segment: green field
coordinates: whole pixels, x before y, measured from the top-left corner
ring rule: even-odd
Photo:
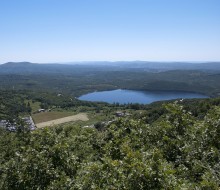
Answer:
[[[33,101],[26,100],[24,101],[27,105],[28,101],[32,110],[32,114],[34,112],[36,112],[41,108],[40,105],[42,103]]]

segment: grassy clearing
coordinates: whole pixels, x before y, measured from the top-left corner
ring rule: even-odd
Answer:
[[[76,113],[72,112],[63,112],[53,111],[51,112],[46,112],[33,114],[32,117],[34,121],[36,124],[49,121],[58,119],[70,116],[72,116]]]
[[[31,110],[32,108],[32,113],[35,112],[37,112],[40,108],[40,102],[33,102],[29,100],[26,100],[25,102],[27,105],[28,101],[30,104]]]

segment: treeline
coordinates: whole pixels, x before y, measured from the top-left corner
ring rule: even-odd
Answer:
[[[25,94],[18,91],[6,91],[2,90],[1,92],[0,90],[0,120],[8,120],[12,122],[13,120],[17,120],[18,116],[23,113],[31,113],[31,109],[30,104],[25,102],[26,98],[27,98]]]
[[[5,131],[1,131],[0,146],[0,189],[75,189],[110,189],[144,189],[209,189],[218,190],[220,187],[220,143],[219,139],[220,133],[220,106],[209,103],[209,108],[207,108],[203,118],[198,118],[184,108],[181,102],[176,102],[163,105],[165,112],[149,124],[148,120],[148,116],[137,119],[119,119],[107,127],[103,130],[99,131],[93,128],[81,128],[73,125],[63,126],[41,130],[37,130],[31,133],[27,131],[23,131],[16,133],[10,133]]]

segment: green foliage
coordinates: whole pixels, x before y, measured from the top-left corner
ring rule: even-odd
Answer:
[[[19,91],[10,91],[6,90],[8,91],[0,91],[0,121],[1,119],[5,120],[9,120],[12,122],[14,118],[17,122],[19,122],[18,117],[21,113],[30,113],[31,111],[31,109],[30,104],[26,103],[25,101],[27,97],[27,96],[23,91],[22,93]]]
[[[82,128],[70,125],[65,127],[50,128],[31,132],[26,131],[22,133],[11,133],[1,130],[0,147],[0,189],[79,189],[83,190],[92,189],[125,189],[176,189],[208,189],[218,190],[220,186],[220,106],[209,104],[203,119],[195,117],[191,112],[187,111],[182,103],[176,102],[171,104],[165,104],[159,117],[153,122],[147,122],[148,118],[149,112],[137,119],[126,118],[117,120],[103,130],[100,131],[92,128]]]
[[[51,65],[50,69],[47,65],[37,65],[33,64],[33,68],[31,72],[25,71],[27,67],[21,67],[17,66],[17,68],[13,69],[9,72],[0,72],[0,89],[9,89],[20,90],[25,89],[37,91],[43,91],[59,93],[71,94],[77,97],[83,94],[97,90],[98,91],[109,90],[121,88],[125,89],[148,90],[158,90],[181,91],[186,91],[202,93],[211,96],[217,96],[220,92],[220,83],[218,82],[220,79],[219,71],[215,72],[196,70],[198,71],[188,70],[181,70],[158,72],[151,72],[142,68],[136,69],[119,67],[117,68],[93,66],[85,66]]]

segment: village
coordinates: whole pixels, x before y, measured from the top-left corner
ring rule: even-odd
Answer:
[[[36,126],[31,116],[26,116],[28,117],[23,117],[22,120],[24,124],[25,125],[18,125],[15,121],[15,120],[12,122],[11,122],[7,120],[0,120],[0,128],[3,128],[11,132],[15,132],[19,129],[23,129],[25,128],[31,131],[35,130],[36,128]]]

